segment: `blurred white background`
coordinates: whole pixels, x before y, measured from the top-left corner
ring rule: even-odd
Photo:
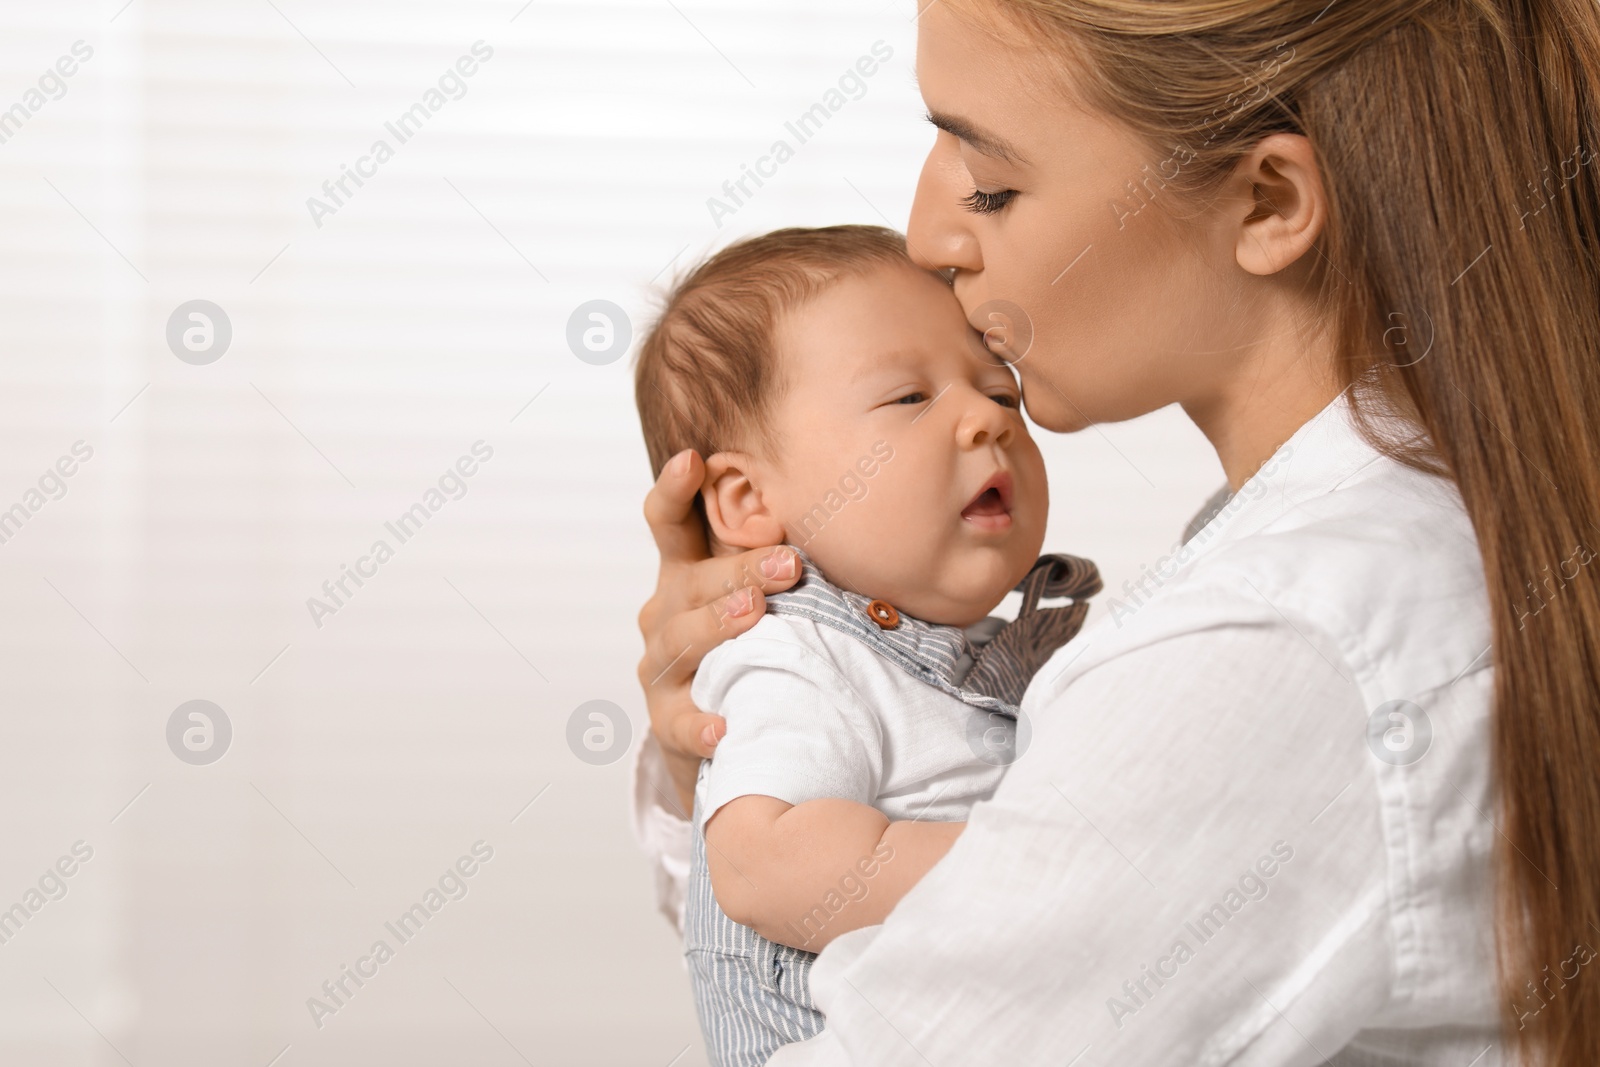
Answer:
[[[655,557],[639,508],[650,478],[632,406],[629,357],[591,366],[567,346],[567,320],[584,301],[610,299],[646,326],[655,282],[729,239],[782,225],[905,221],[929,129],[915,91],[913,5],[817,0],[531,0],[58,0],[7,4],[0,16],[0,361],[0,512],[1,621],[0,910],[19,904],[0,944],[0,1063],[57,1065],[630,1064],[683,1067],[705,1062],[674,934],[656,913],[626,819],[628,760],[592,767],[568,749],[567,719],[586,700],[612,700],[643,730],[635,614],[654,583]],[[1055,505],[1047,547],[1096,557],[1114,590],[1168,550],[1222,474],[1198,431],[1174,411],[1044,441]],[[893,55],[751,199],[717,223],[706,202],[762,155],[879,40]],[[168,317],[189,300],[213,301],[231,323],[231,344],[213,363],[180,361],[167,343]],[[213,701],[232,726],[224,757],[203,766],[182,761],[168,745],[168,718],[189,700]],[[494,855],[403,945],[387,928],[481,840]],[[481,440],[493,453],[404,545],[386,529]],[[306,604],[382,538],[395,554],[320,621]],[[403,145],[388,128],[480,42],[478,61]],[[307,1004],[382,938],[395,954],[320,1019]],[[382,138],[395,151],[330,214],[306,206]],[[45,873],[79,841],[93,856],[59,882]],[[45,474],[76,445],[93,455],[59,481]]]

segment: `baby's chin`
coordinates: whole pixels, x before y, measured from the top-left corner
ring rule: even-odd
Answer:
[[[990,580],[984,580],[975,575],[970,580],[933,587],[925,587],[903,597],[904,604],[896,604],[897,608],[926,622],[965,628],[992,614],[1021,580],[1021,575],[1011,580],[1007,571]]]
[[[967,627],[992,614],[1028,573],[1038,556],[1042,533],[1036,536],[1008,538],[1006,543],[975,544],[964,543],[941,552],[918,552],[914,546],[884,567],[871,566],[878,560],[836,560],[820,545],[807,549],[816,565],[834,582],[870,598],[884,600],[901,613],[932,624]],[[837,571],[830,567],[831,561],[839,564]]]

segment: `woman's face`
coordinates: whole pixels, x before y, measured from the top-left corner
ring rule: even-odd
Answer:
[[[920,15],[917,74],[923,99],[939,132],[921,173],[908,231],[913,256],[924,266],[953,271],[953,288],[974,327],[1011,346],[1001,353],[1016,362],[1028,412],[1039,425],[1058,432],[1129,418],[1178,402],[1193,414],[1219,399],[1250,349],[1251,291],[1233,249],[1250,204],[1218,198],[1201,209],[1181,203],[1161,179],[1182,166],[1182,158],[1152,151],[1124,127],[1076,102],[1060,84],[1046,76],[1041,43],[1028,44],[1020,29],[1003,23],[982,0],[939,0]]]

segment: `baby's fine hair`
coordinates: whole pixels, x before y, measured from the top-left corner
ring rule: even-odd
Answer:
[[[888,228],[865,225],[840,225],[820,228],[786,228],[736,242],[710,256],[670,288],[661,313],[644,339],[635,362],[635,396],[653,475],[659,476],[667,460],[685,448],[695,448],[703,457],[725,450],[778,445],[768,423],[771,407],[781,390],[783,377],[775,359],[774,340],[779,318],[845,277],[861,275],[877,265],[911,265],[904,236]]]

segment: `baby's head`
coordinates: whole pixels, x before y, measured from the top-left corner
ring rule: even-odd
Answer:
[[[831,581],[930,622],[966,626],[988,615],[1029,570],[1042,546],[1048,503],[1044,463],[1022,417],[1018,388],[1009,366],[986,350],[944,279],[911,263],[901,235],[877,226],[839,226],[817,229],[785,229],[734,244],[705,261],[674,288],[640,351],[636,368],[636,397],[653,471],[686,447],[705,456],[706,474],[700,500],[715,554],[788,542],[801,547]]]

